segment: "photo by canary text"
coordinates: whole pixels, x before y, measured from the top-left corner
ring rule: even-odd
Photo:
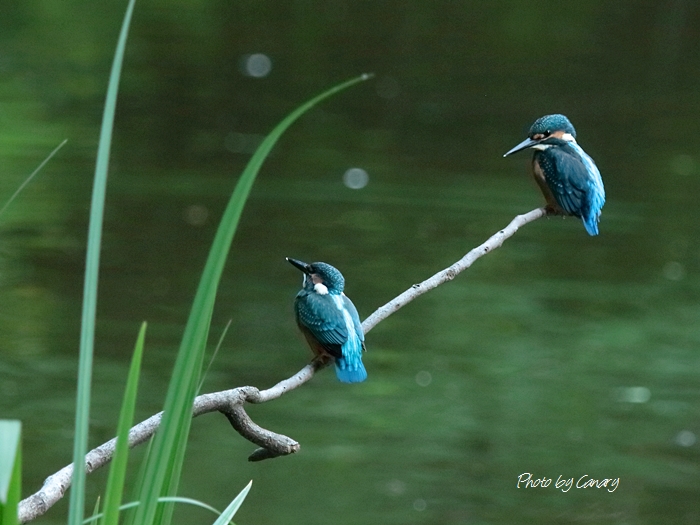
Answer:
[[[532,473],[524,472],[518,476],[516,488],[552,488],[567,492],[573,488],[580,489],[604,489],[611,493],[616,491],[620,484],[620,478],[596,478],[586,474],[579,477],[566,477],[560,474],[556,480],[544,476],[540,478],[534,478]]]

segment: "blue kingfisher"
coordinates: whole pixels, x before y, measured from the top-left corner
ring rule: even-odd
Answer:
[[[317,358],[323,363],[334,361],[337,378],[343,383],[355,383],[364,381],[367,377],[367,373],[362,362],[362,353],[365,349],[364,335],[358,313],[353,303],[343,292],[345,281],[341,272],[329,264],[322,262],[308,264],[288,257],[287,261],[304,273],[302,288],[296,296],[294,305],[297,324]]]
[[[533,123],[528,133],[528,138],[507,152],[504,157],[525,149],[532,148],[534,152],[531,166],[534,178],[546,198],[548,214],[572,215],[582,219],[586,231],[592,236],[598,234],[598,223],[605,200],[605,191],[600,173],[594,161],[577,143],[575,129],[566,116],[559,114],[542,116]]]

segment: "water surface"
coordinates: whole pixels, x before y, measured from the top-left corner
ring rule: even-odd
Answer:
[[[634,2],[568,4],[441,2],[428,3],[264,2],[137,3],[118,105],[107,202],[99,298],[91,445],[112,438],[133,341],[141,320],[149,323],[138,417],[159,411],[198,278],[219,218],[239,174],[262,136],[299,103],[335,83],[370,70],[378,76],[316,108],[288,131],[264,166],[246,208],[220,290],[212,334],[217,338],[230,318],[233,326],[204,384],[207,392],[248,384],[265,388],[303,368],[310,355],[293,323],[292,303],[301,278],[283,257],[328,261],[341,269],[362,318],[404,290],[449,265],[522,213],[543,204],[527,174],[528,154],[501,159],[543,113],[565,112],[576,125],[580,144],[598,162],[608,194],[599,237],[588,237],[578,219],[548,218],[529,225],[458,278],[408,305],[367,334],[367,383],[348,387],[325,370],[303,387],[274,402],[249,408],[257,423],[301,441],[300,454],[250,465],[245,458],[255,447],[239,438],[218,414],[194,421],[181,492],[221,508],[252,478],[254,486],[237,519],[239,523],[694,523],[700,519],[700,459],[698,448],[700,279],[698,145],[698,8],[688,1],[648,7]],[[87,209],[105,87],[123,8],[122,2],[67,2],[6,5],[0,18],[0,195],[9,195],[61,139],[70,141],[0,221],[0,415],[23,421],[25,495],[37,490],[45,477],[70,461]],[[554,489],[556,479],[584,477],[621,479],[618,489]],[[362,189],[347,188],[342,177],[351,167],[364,169],[370,180]],[[554,479],[547,488],[516,488],[519,474]],[[209,516],[188,509],[176,515],[180,523],[211,523]],[[270,69],[247,71],[245,65],[255,53],[268,57]],[[105,473],[89,476],[91,498],[100,493]],[[65,501],[41,521],[64,523]]]

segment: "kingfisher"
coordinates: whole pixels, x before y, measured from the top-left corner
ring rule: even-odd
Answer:
[[[368,376],[362,361],[362,352],[366,350],[364,342],[364,335],[357,310],[351,300],[343,293],[345,280],[341,272],[329,264],[323,262],[307,263],[291,258],[285,259],[304,273],[302,288],[296,296],[294,305],[297,325],[317,358],[324,364],[333,359],[337,378],[343,383],[356,383],[364,381]]]
[[[541,117],[533,123],[525,140],[507,152],[504,157],[519,151],[530,148],[534,150],[531,168],[534,178],[546,198],[548,214],[571,215],[581,219],[588,234],[592,236],[599,234],[598,223],[605,200],[605,191],[600,173],[594,161],[577,143],[575,129],[567,117],[561,114],[553,114]]]

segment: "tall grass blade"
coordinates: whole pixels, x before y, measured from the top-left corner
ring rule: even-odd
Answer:
[[[112,134],[118,89],[127,37],[135,0],[130,0],[124,18],[111,70],[104,110],[99,142],[90,211],[82,310],[78,380],[73,458],[73,474],[70,498],[68,525],[80,525],[84,515],[85,468],[84,459],[87,451],[91,389],[97,294],[101,240],[107,177]]]
[[[145,337],[146,325],[145,321],[141,326],[137,339],[130,367],[118,425],[116,445],[105,492],[104,515],[101,525],[117,525],[119,520],[119,512],[124,486],[129,451],[128,442],[128,434],[133,422]]]
[[[279,138],[290,125],[308,110],[323,100],[372,76],[363,75],[338,85],[315,97],[296,109],[277,125],[256,150],[237,183],[220,223],[202,274],[180,347],[166,397],[161,425],[154,439],[154,445],[149,456],[139,499],[142,503],[136,510],[134,522],[139,525],[151,525],[156,517],[158,496],[171,496],[176,493],[191,422],[191,409],[201,372],[209,326],[219,282],[232,241],[245,203],[257,174],[265,159]],[[169,523],[172,507],[168,505],[163,514],[159,516],[159,523]]]
[[[145,452],[142,460],[140,463],[137,475],[133,484],[132,493],[130,498],[132,502],[121,506],[121,510],[128,509],[134,509],[134,510],[124,514],[123,525],[136,525],[135,521],[135,508],[140,504],[139,499],[143,484],[145,483],[145,474],[149,456],[150,456],[154,440],[152,439],[145,444]]]
[[[99,495],[96,499],[95,505],[93,509],[93,512],[91,517],[84,520],[83,523],[85,523],[96,520],[97,519],[104,514],[100,512],[101,497]]]
[[[8,200],[0,209],[0,216],[4,212],[20,193],[51,158],[67,143],[68,139],[64,139],[42,162],[24,181],[14,193]]]
[[[198,386],[196,392],[196,396],[200,393],[206,377],[222,345],[226,335],[232,323],[232,319],[230,319],[224,328],[217,344],[209,362],[205,370],[201,375],[201,379]]]
[[[0,525],[15,525],[18,521],[17,507],[21,496],[21,422],[14,420],[0,420]]]
[[[213,525],[227,525],[232,519],[242,504],[251,488],[252,484],[252,479],[247,486],[241,491],[221,514],[217,520],[215,521]]]
[[[218,516],[222,514],[219,510],[203,502],[191,498],[179,497],[162,497],[158,499],[158,504],[169,503],[178,503],[200,508],[204,509]],[[138,507],[140,503],[136,501],[120,505],[119,510],[126,510]],[[83,524],[86,525],[95,521],[101,518],[104,514],[100,513],[84,520]]]

